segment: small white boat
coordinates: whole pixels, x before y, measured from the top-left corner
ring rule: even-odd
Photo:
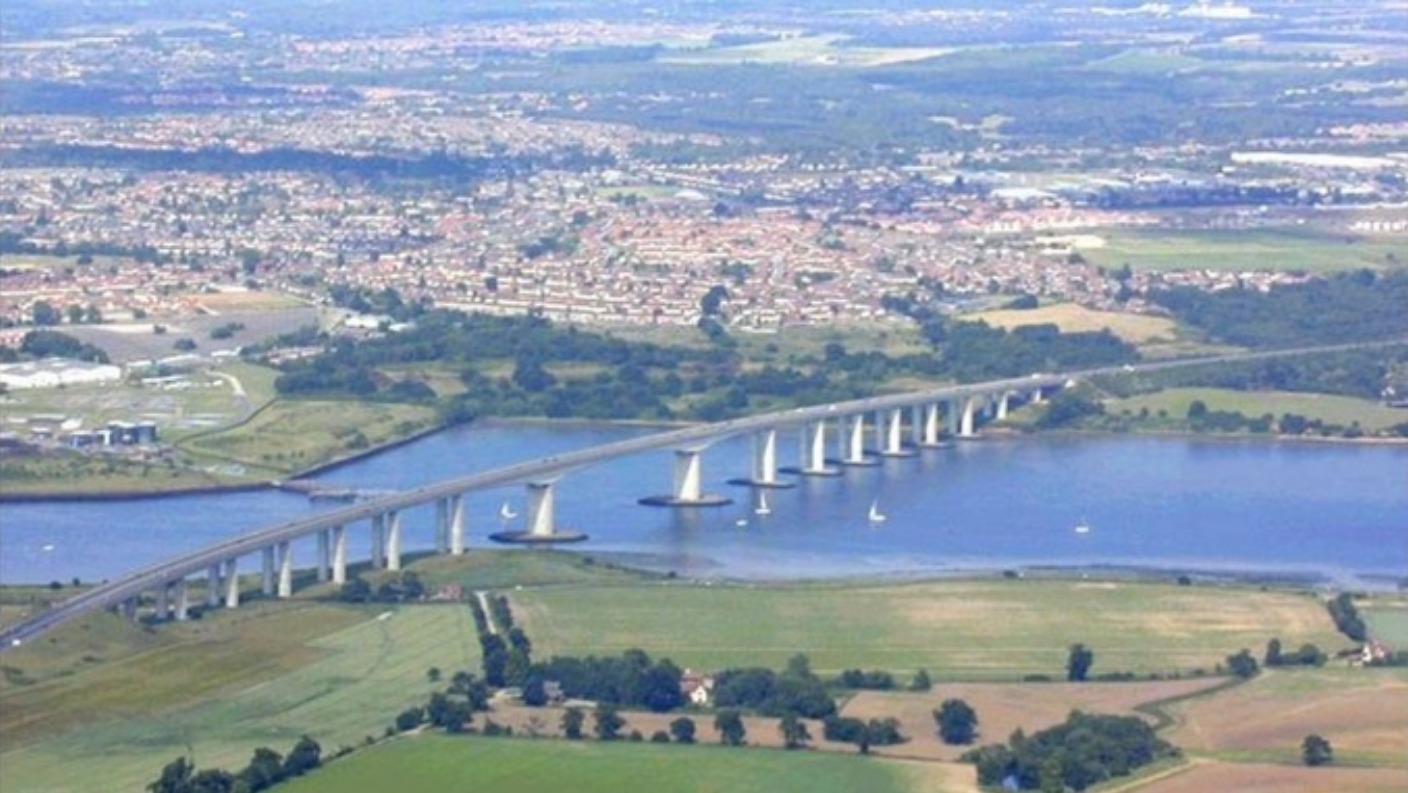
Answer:
[[[51,552],[55,549],[55,545],[51,544],[45,544],[41,550],[45,552]]]
[[[766,491],[759,491],[759,503],[754,512],[758,515],[769,515],[771,511],[766,498]]]
[[[502,520],[511,520],[517,517],[519,515],[512,510],[508,501],[504,501],[498,514]]]
[[[879,523],[884,522],[887,518],[884,514],[879,511],[878,504],[878,500],[873,501],[868,512],[868,521],[872,523]]]
[[[1080,522],[1074,527],[1074,532],[1078,534],[1085,534],[1090,532],[1090,526],[1083,517]]]
[[[745,518],[740,518],[735,521],[735,527],[746,527],[748,524],[748,520]]]

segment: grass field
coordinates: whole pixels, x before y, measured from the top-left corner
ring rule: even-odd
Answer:
[[[1196,762],[1149,784],[1135,788],[1142,793],[1206,793],[1210,791],[1237,791],[1241,793],[1305,793],[1309,791],[1322,791],[1326,793],[1399,793],[1408,788],[1408,771],[1396,769],[1344,768],[1334,766],[1315,768],[1300,766],[1257,764],[1236,764],[1216,762]]]
[[[1338,762],[1390,766],[1408,769],[1408,674],[1406,669],[1365,669],[1329,666],[1318,670],[1272,670],[1241,686],[1211,698],[1191,700],[1171,708],[1178,723],[1165,738],[1190,751],[1208,754],[1223,760],[1298,763],[1301,739],[1314,732],[1330,739]]]
[[[1143,232],[1122,230],[1106,235],[1103,246],[1082,248],[1082,255],[1095,264],[1109,268],[1118,268],[1127,263],[1136,270],[1170,270],[1201,269],[1229,271],[1272,270],[1320,273],[1368,267],[1381,268],[1408,264],[1408,242],[1389,238],[1371,238],[1292,231],[1171,231]]]
[[[400,709],[424,700],[435,686],[427,681],[427,668],[478,670],[478,647],[467,607],[450,604],[394,609],[378,620],[378,611],[316,605],[261,617],[257,608],[217,614],[187,628],[212,632],[205,640],[170,643],[44,684],[7,688],[1,698],[0,773],[6,793],[63,793],[93,790],[92,780],[102,778],[105,791],[140,791],[171,758],[190,752],[201,765],[240,768],[257,745],[285,752],[303,733],[315,737],[329,754],[339,746],[359,744],[368,735],[379,736]]]
[[[358,754],[286,786],[287,793],[351,793],[392,790],[426,791],[467,789],[554,793],[569,789],[577,793],[613,793],[647,789],[656,793],[676,791],[796,793],[880,793],[924,790],[936,792],[964,790],[972,787],[951,784],[952,769],[825,753],[735,749],[721,747],[494,739],[490,738],[426,736],[399,741]]]
[[[732,665],[761,665],[780,669],[794,653],[806,653],[819,673],[834,674],[851,667],[888,669],[905,675],[924,667],[939,680],[1011,680],[1030,673],[1063,677],[1068,645],[1079,640],[1096,652],[1094,674],[1117,671],[1158,672],[1212,668],[1241,647],[1261,647],[1272,634],[1295,646],[1306,641],[1333,648],[1341,643],[1320,603],[1307,595],[1137,583],[1102,584],[1029,580],[1025,581],[974,581],[843,587],[792,587],[698,586],[662,583],[627,586],[529,589],[510,595],[538,654],[616,653],[634,647],[696,669],[712,670]]]
[[[1366,432],[1374,432],[1399,423],[1408,422],[1408,410],[1390,408],[1378,402],[1341,396],[1273,391],[1242,391],[1212,388],[1174,388],[1151,394],[1106,402],[1106,413],[1117,414],[1127,410],[1134,414],[1145,408],[1155,417],[1163,410],[1170,419],[1182,423],[1192,402],[1201,400],[1211,410],[1236,411],[1253,418],[1269,413],[1276,417],[1290,413],[1346,427],[1357,421]]]
[[[1039,324],[1055,324],[1063,333],[1084,332],[1096,332],[1106,329],[1128,343],[1138,346],[1174,341],[1179,335],[1179,328],[1173,320],[1161,317],[1094,310],[1079,305],[1067,303],[1043,306],[1029,310],[1001,310],[984,312],[962,316],[964,320],[983,321],[992,326],[1006,329]]]
[[[435,419],[433,410],[419,406],[346,401],[287,400],[274,403],[243,425],[221,432],[198,437],[185,443],[182,448],[190,454],[243,465],[277,474],[286,474],[314,466],[362,449],[400,438],[431,425]]]
[[[1367,623],[1372,637],[1387,644],[1396,650],[1408,649],[1408,603],[1400,601],[1391,603],[1377,601],[1372,605],[1360,605],[1360,612]]]

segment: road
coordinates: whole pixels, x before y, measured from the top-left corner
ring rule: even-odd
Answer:
[[[439,482],[273,526],[136,571],[121,580],[101,585],[57,604],[43,612],[0,631],[0,653],[29,640],[58,625],[96,610],[111,607],[172,581],[199,573],[224,560],[258,553],[261,549],[388,513],[463,493],[537,481],[551,481],[575,470],[618,457],[663,449],[702,448],[725,438],[772,428],[786,429],[817,421],[869,412],[1005,392],[1062,386],[1069,381],[1103,375],[1145,373],[1210,364],[1376,348],[1408,343],[1408,338],[1388,341],[1310,347],[1101,368],[1064,373],[1034,375],[975,384],[957,385],[758,415],[711,424],[693,426],[514,464],[506,467]]]

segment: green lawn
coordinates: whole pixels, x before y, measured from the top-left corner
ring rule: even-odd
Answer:
[[[767,586],[704,586],[668,583],[528,589],[508,593],[537,655],[618,653],[635,646],[688,667],[709,670],[741,664],[782,668],[793,653],[806,653],[819,673],[833,674],[852,667],[889,669],[904,676],[922,667],[939,679],[1010,680],[1029,674],[1063,675],[1068,645],[1082,641],[1096,650],[1096,672],[1131,671],[1143,673],[1211,669],[1237,648],[1263,646],[1268,636],[1277,635],[1289,643],[1313,642],[1330,648],[1340,643],[1321,603],[1303,594],[1135,583],[1101,584],[1059,580],[1023,581],[965,581],[845,587]]]
[[[1366,267],[1379,268],[1408,264],[1408,242],[1387,238],[1372,238],[1293,231],[1119,231],[1107,234],[1105,246],[1084,249],[1080,252],[1094,264],[1116,269],[1127,263],[1134,269],[1159,270],[1203,269],[1233,271],[1252,270],[1296,270],[1310,272],[1328,272]]]
[[[0,699],[6,722],[0,765],[5,793],[62,793],[94,790],[92,780],[101,779],[103,791],[140,791],[172,758],[190,751],[199,764],[233,768],[242,766],[257,745],[285,751],[304,733],[314,736],[329,752],[380,734],[402,708],[424,701],[435,686],[426,679],[427,668],[479,670],[478,646],[468,607],[450,604],[376,610],[312,607],[307,619],[296,623],[260,622],[255,609],[209,616],[224,637],[201,643],[164,646],[117,664],[100,665],[48,684],[10,689]],[[25,716],[49,721],[57,712],[70,730],[56,736]],[[324,634],[303,642],[299,636]]]
[[[860,756],[758,749],[734,749],[703,745],[689,746],[468,737],[420,736],[360,752],[280,788],[290,793],[483,790],[522,793],[618,793],[647,790],[656,793],[676,791],[745,793],[755,791],[770,793],[882,793],[924,789],[938,793],[945,789],[926,784],[928,776],[911,765]]]
[[[1146,408],[1156,417],[1161,409],[1172,419],[1180,422],[1186,418],[1188,409],[1192,402],[1200,400],[1211,410],[1237,411],[1253,419],[1269,413],[1278,418],[1285,413],[1299,414],[1310,419],[1319,419],[1328,424],[1348,426],[1357,421],[1366,432],[1374,432],[1399,423],[1408,422],[1408,410],[1390,408],[1378,402],[1342,396],[1274,391],[1242,391],[1214,388],[1174,388],[1155,393],[1106,402],[1106,413],[1118,414],[1128,409],[1133,415]]]

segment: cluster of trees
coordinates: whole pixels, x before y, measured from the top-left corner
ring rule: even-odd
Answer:
[[[1311,734],[1306,736],[1302,743],[1302,760],[1305,765],[1313,767],[1329,764],[1333,762],[1333,748],[1328,740],[1317,734]]]
[[[524,631],[516,626],[506,597],[501,595],[489,595],[486,599],[490,605],[494,623],[499,627],[496,632],[477,598],[471,598],[469,605],[476,626],[481,647],[481,663],[486,682],[495,687],[528,685],[532,677],[531,642]]]
[[[653,660],[642,650],[630,649],[617,658],[589,656],[585,658],[559,657],[532,666],[524,692],[525,704],[536,705],[546,704],[534,696],[545,681],[557,681],[565,697],[589,699],[628,708],[641,708],[656,712],[667,712],[684,705],[685,699],[680,687],[681,669],[668,659]]]
[[[412,571],[403,571],[382,581],[377,587],[373,588],[369,582],[359,576],[352,576],[340,588],[337,596],[340,601],[351,603],[397,603],[420,600],[424,597],[425,589],[418,575]]]
[[[294,746],[286,757],[271,749],[262,746],[255,750],[249,764],[237,773],[216,769],[197,770],[193,763],[185,757],[178,758],[165,766],[158,778],[145,788],[150,793],[256,793],[270,788],[288,779],[295,778],[319,767],[322,761],[320,744],[305,734]]]
[[[58,331],[38,329],[26,333],[22,338],[18,353],[7,347],[0,347],[0,354],[8,354],[9,361],[0,358],[0,362],[10,362],[24,356],[36,359],[51,357],[67,358],[100,363],[108,363],[109,359],[106,353],[96,346],[82,342],[73,336]]]
[[[859,669],[848,669],[843,671],[837,681],[841,687],[853,689],[886,690],[892,690],[896,688],[896,682],[893,675],[883,670],[873,670],[863,671]]]
[[[937,725],[940,737],[946,744],[955,745],[971,744],[977,738],[978,718],[974,710],[964,699],[946,699],[938,709],[933,710],[933,716]]]
[[[1089,672],[1094,662],[1094,652],[1082,643],[1076,643],[1069,648],[1066,672],[1066,680],[1073,682],[1082,682],[1087,680]]]
[[[1177,756],[1178,750],[1158,737],[1151,726],[1138,717],[1088,714],[1076,710],[1061,724],[1027,736],[1020,730],[1014,732],[1007,744],[989,745],[964,753],[963,760],[976,764],[979,784],[1029,790],[1082,790],[1109,779],[1126,775],[1143,766],[1164,758]]]
[[[1232,289],[1213,292],[1192,288],[1178,288],[1151,293],[1150,300],[1170,310],[1179,320],[1201,330],[1216,339],[1241,346],[1262,348],[1375,340],[1408,336],[1408,314],[1402,307],[1408,304],[1408,272],[1395,271],[1380,275],[1367,269],[1293,285],[1279,286],[1264,292],[1254,289]]]
[[[1341,593],[1327,603],[1327,608],[1338,630],[1352,640],[1362,642],[1368,640],[1368,630],[1353,601],[1351,593]]]
[[[868,754],[871,747],[895,745],[907,740],[899,730],[899,723],[897,719],[891,718],[863,720],[855,717],[844,717],[834,714],[823,718],[823,735],[826,740],[855,744],[862,754]]]
[[[1272,638],[1268,642],[1262,663],[1267,667],[1284,666],[1323,666],[1328,657],[1314,644],[1306,643],[1292,653],[1284,651],[1279,638]]]
[[[209,334],[210,339],[221,340],[232,338],[237,333],[246,329],[246,325],[241,322],[229,322],[218,326],[211,330]]]
[[[938,369],[941,373],[950,374],[962,383],[1019,376],[1038,371],[1057,371],[1117,365],[1137,360],[1139,356],[1133,347],[1107,330],[1096,332],[1062,333],[1055,324],[1031,325],[1008,330],[991,327],[983,322],[948,321],[935,317],[927,317],[921,321],[922,332],[936,350]]]
[[[489,711],[489,686],[469,672],[461,670],[455,673],[451,678],[449,686],[445,690],[432,693],[426,704],[409,707],[399,713],[388,730],[388,734],[414,730],[426,725],[443,729],[448,733],[456,734],[466,731],[472,723],[474,713]],[[433,681],[439,681],[441,674],[438,669],[430,669],[427,676]]]
[[[790,659],[785,670],[779,673],[763,668],[744,668],[726,669],[715,676],[715,703],[722,708],[746,708],[768,716],[785,716],[790,714],[805,718],[821,719],[836,713],[835,702],[827,692],[823,681],[812,672],[807,656],[799,654]]]
[[[1080,389],[1063,389],[1051,398],[1046,408],[1037,419],[1036,426],[1041,429],[1054,429],[1071,425],[1087,417],[1103,414],[1105,409],[1101,401]]]
[[[1253,678],[1259,671],[1259,664],[1249,650],[1244,648],[1236,653],[1228,656],[1225,660],[1227,669],[1236,677],[1243,680]]]

